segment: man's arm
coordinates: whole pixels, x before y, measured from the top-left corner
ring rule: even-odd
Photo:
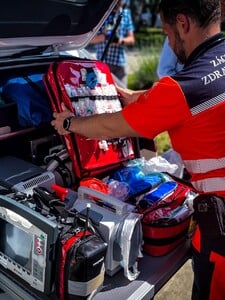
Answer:
[[[95,44],[105,41],[105,36],[102,32],[101,34],[97,34],[90,42],[90,44]]]
[[[59,113],[54,113],[53,115],[54,119],[51,123],[53,127],[57,130],[60,135],[64,135],[69,133],[69,131],[82,135],[89,138],[96,139],[108,139],[112,138],[134,136],[138,136],[138,133],[131,128],[124,118],[121,111],[115,113],[111,113],[97,114],[92,116],[84,117],[75,117],[71,119],[71,124],[68,131],[64,130],[63,125],[64,120],[73,114],[66,108],[64,104],[62,105],[63,112]]]
[[[127,46],[129,46],[134,45],[135,41],[135,37],[133,32],[131,31],[129,32],[128,32],[127,36],[122,38],[119,38],[118,42],[119,44],[123,44]]]
[[[133,45],[135,43],[135,39],[134,34],[133,32],[129,32],[127,36],[122,38],[117,38],[117,42],[115,42],[122,45],[123,44],[127,46]],[[96,44],[102,42],[106,40],[106,37],[104,33],[96,35],[91,41],[90,44]],[[111,42],[114,43],[114,41]]]

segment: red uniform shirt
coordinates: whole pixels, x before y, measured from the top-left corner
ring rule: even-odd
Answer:
[[[219,34],[210,39],[196,49],[190,57],[184,69],[175,76],[171,77],[164,77],[138,99],[138,101],[124,108],[122,113],[129,125],[142,136],[152,138],[164,131],[168,131],[173,148],[180,154],[183,160],[185,167],[192,177],[191,180],[194,187],[200,192],[210,193],[211,192],[225,196],[225,43],[223,37]]]

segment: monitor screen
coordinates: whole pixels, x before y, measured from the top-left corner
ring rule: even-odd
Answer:
[[[7,222],[1,218],[0,219],[0,251],[9,258],[10,258],[22,267],[27,269],[27,270],[31,272],[31,262],[32,246],[33,238],[32,240],[32,235],[28,233],[16,226],[12,224]]]

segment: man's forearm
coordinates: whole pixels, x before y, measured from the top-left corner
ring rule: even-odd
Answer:
[[[105,39],[105,35],[103,34],[98,34],[100,35],[96,35],[91,41],[90,44],[96,44],[104,41]]]
[[[88,138],[97,139],[107,139],[120,137],[125,136],[136,136],[138,135],[129,125],[124,119],[121,110],[120,112],[95,115],[86,117],[76,117],[72,118],[70,126],[69,131],[82,135]],[[64,135],[69,133],[68,131],[64,130],[63,125],[64,120],[67,116],[64,111],[63,113],[54,113],[54,118],[55,118],[52,122],[52,124],[58,132],[59,134]]]

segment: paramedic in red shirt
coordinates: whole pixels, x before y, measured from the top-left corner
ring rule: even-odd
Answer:
[[[205,194],[207,200],[204,206],[196,204],[198,196],[195,200],[196,212],[198,225],[192,239],[194,280],[192,296],[192,300],[225,300],[225,286],[224,282],[225,270],[225,165],[225,40],[220,28],[221,20],[220,0],[161,0],[159,7],[163,30],[168,37],[170,46],[185,66],[177,75],[163,77],[150,89],[146,91],[134,91],[117,88],[125,105],[122,111],[110,114],[101,114],[83,118],[73,117],[70,121],[69,131],[91,138],[104,139],[125,136],[140,136],[152,139],[161,132],[168,131],[173,147],[181,156],[185,166],[190,174],[193,187],[201,194]],[[72,114],[63,106],[63,113],[54,113],[52,124],[61,136],[70,133],[63,128],[63,123],[69,125],[64,120]]]

